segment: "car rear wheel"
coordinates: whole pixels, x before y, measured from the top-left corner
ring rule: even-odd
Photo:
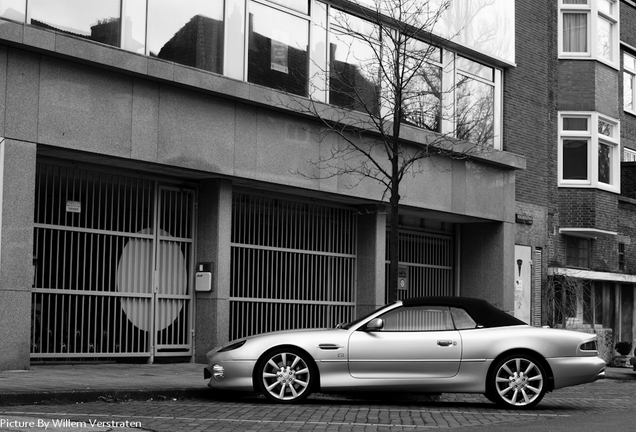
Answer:
[[[531,408],[538,404],[546,393],[546,374],[544,369],[540,363],[533,357],[523,354],[516,354],[502,359],[494,365],[493,372],[490,376],[488,398],[501,405],[511,408]]]
[[[311,393],[315,377],[313,365],[308,355],[294,348],[285,348],[273,351],[269,353],[258,362],[257,369],[258,378],[261,392],[269,399],[281,403],[291,403],[303,400]]]

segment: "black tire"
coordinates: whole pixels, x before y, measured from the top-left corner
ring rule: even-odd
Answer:
[[[543,398],[547,390],[547,375],[541,363],[533,357],[525,354],[516,354],[502,358],[494,364],[488,379],[486,396],[492,401],[506,408],[521,409],[527,409],[536,406]]]
[[[311,394],[317,375],[312,359],[305,353],[295,348],[280,348],[268,353],[257,362],[255,379],[258,384],[258,388],[266,398],[278,403],[292,403],[299,402],[305,399]]]

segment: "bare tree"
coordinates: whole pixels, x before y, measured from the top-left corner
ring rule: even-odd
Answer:
[[[564,275],[552,275],[548,280],[545,288],[544,299],[546,303],[545,307],[547,322],[550,327],[571,328],[582,327],[589,323],[593,332],[595,319],[594,314],[595,309],[600,308],[600,303],[591,294],[591,286],[589,280],[574,278]],[[586,299],[588,300],[586,308]]]
[[[322,70],[311,82],[310,97],[296,102],[296,109],[315,117],[322,125],[321,134],[336,134],[339,138],[328,153],[311,162],[319,168],[319,175],[299,172],[305,176],[325,178],[343,176],[353,179],[352,188],[367,178],[383,186],[382,202],[388,199],[390,211],[389,246],[389,301],[395,300],[398,293],[400,185],[407,174],[423,169],[423,160],[437,156],[468,158],[470,154],[490,147],[493,139],[493,91],[470,78],[471,67],[480,67],[478,63],[464,58],[465,75],[457,74],[457,80],[450,86],[442,81],[445,68],[456,68],[456,59],[444,58],[442,49],[450,39],[436,36],[435,28],[450,5],[451,1],[403,0],[359,0],[359,4],[349,4],[350,11],[330,6],[329,19],[328,70]],[[405,124],[411,131],[413,126],[422,130],[415,139],[405,139]],[[340,106],[335,110],[323,103],[327,98],[331,105]]]

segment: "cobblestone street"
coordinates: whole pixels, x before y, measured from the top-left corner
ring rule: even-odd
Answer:
[[[69,431],[68,424],[89,424],[90,420],[114,423],[117,427],[103,430],[122,430],[126,424],[146,430],[161,431],[343,431],[400,431],[460,428],[470,430],[470,426],[504,425],[508,423],[517,430],[523,425],[555,418],[572,418],[588,414],[606,414],[631,409],[636,398],[636,381],[601,380],[594,383],[551,392],[536,409],[527,411],[501,410],[480,395],[461,395],[444,394],[438,397],[395,397],[382,395],[361,397],[316,395],[300,405],[274,405],[259,397],[194,399],[178,400],[173,399],[140,401],[105,400],[98,402],[58,405],[33,405],[0,407],[0,418],[47,420],[53,419],[66,420],[66,426],[56,429]],[[74,430],[97,430],[89,427]],[[5,428],[0,430],[23,430]],[[49,425],[48,430],[56,430]]]

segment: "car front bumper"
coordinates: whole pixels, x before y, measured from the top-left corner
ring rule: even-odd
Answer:
[[[220,390],[247,391],[254,391],[254,386],[252,376],[255,364],[255,361],[222,360],[214,357],[212,357],[207,367],[204,368],[204,378],[209,380],[208,387]],[[222,374],[218,374],[219,368],[214,375],[214,367],[216,364],[222,368]]]

